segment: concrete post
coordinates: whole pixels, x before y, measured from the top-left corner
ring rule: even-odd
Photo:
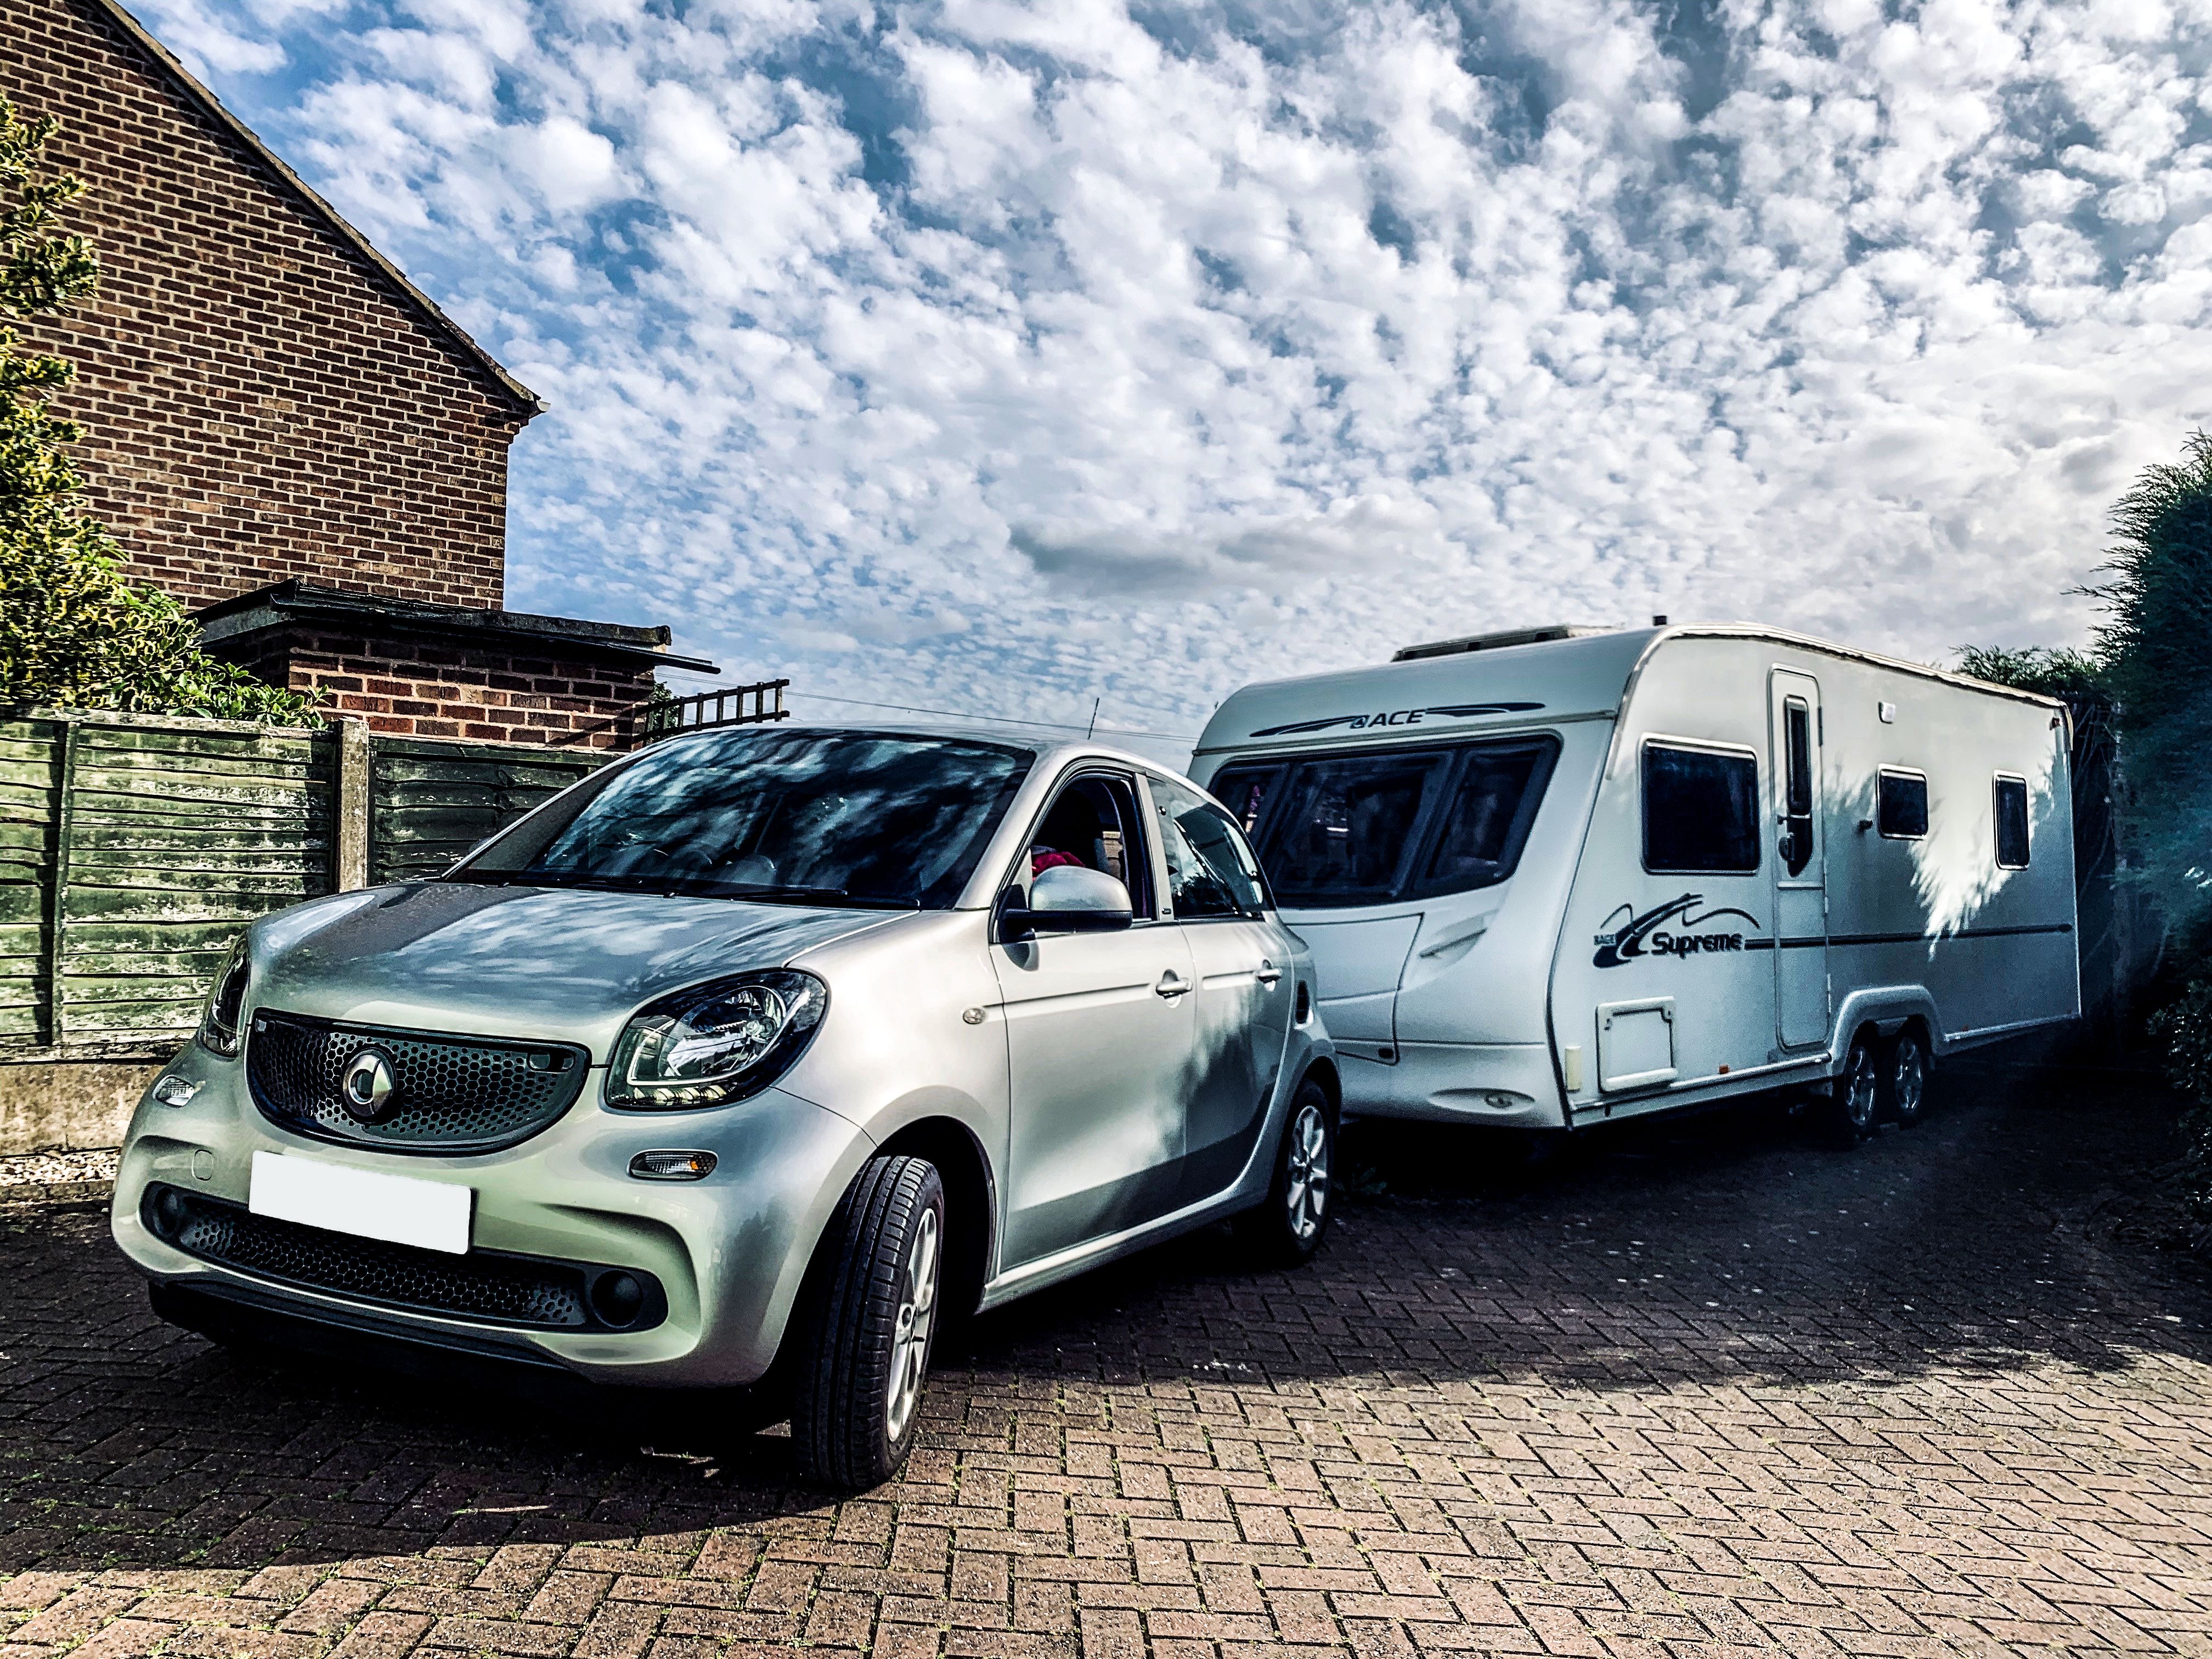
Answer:
[[[334,891],[356,890],[369,885],[368,854],[371,741],[367,725],[356,718],[337,720],[337,765],[335,798]]]

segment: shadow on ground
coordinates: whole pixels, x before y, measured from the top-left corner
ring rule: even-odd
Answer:
[[[947,1343],[931,1394],[932,1434],[949,1461],[979,1399],[1048,1417],[1066,1389],[1183,1384],[1298,1392],[1329,1386],[1639,1391],[1726,1382],[1812,1386],[2057,1364],[2110,1370],[2151,1355],[2212,1358],[2205,1284],[2179,1261],[2116,1243],[2104,1213],[2174,1152],[2172,1103],[2136,1079],[1998,1066],[1957,1076],[1932,1121],[1838,1152],[1771,1104],[1607,1132],[1543,1170],[1509,1167],[1480,1133],[1401,1125],[1353,1125],[1342,1149],[1352,1197],[1323,1255],[1298,1273],[1249,1271],[1225,1229],[1212,1229],[975,1322]],[[140,1284],[107,1244],[102,1214],[47,1211],[0,1234],[0,1264],[15,1291],[0,1320],[0,1568],[259,1565],[418,1553],[432,1546],[577,1541],[739,1524],[826,1506],[793,1480],[787,1439],[732,1433],[711,1401],[624,1399],[580,1410],[375,1372],[283,1367],[234,1357],[151,1319]]]

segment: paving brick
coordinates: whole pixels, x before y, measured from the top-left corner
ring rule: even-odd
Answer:
[[[373,1659],[476,1652],[608,1659],[790,1650],[907,1659],[1512,1655],[2212,1653],[2212,1301],[2202,1281],[2077,1219],[2170,1154],[2162,1102],[1966,1085],[1929,1123],[1841,1157],[1767,1116],[1637,1133],[1522,1187],[1469,1172],[1487,1143],[1367,1126],[1344,1147],[1370,1196],[1305,1271],[1257,1273],[1209,1232],[981,1319],[942,1356],[917,1456],[901,1481],[842,1504],[797,1484],[784,1437],[690,1448],[677,1428],[229,1356],[154,1322],[94,1213],[36,1209],[0,1224],[0,1267],[17,1292],[0,1315],[0,1528],[15,1573],[0,1583],[1,1656],[208,1652]]]

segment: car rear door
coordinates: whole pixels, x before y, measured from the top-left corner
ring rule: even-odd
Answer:
[[[1197,983],[1193,1018],[1194,1059],[1186,1096],[1186,1150],[1179,1188],[1182,1202],[1195,1201],[1228,1188],[1244,1167],[1262,1130],[1287,1044],[1297,991],[1280,926],[1270,920],[1257,860],[1231,817],[1187,786],[1155,775],[1146,778],[1164,860],[1167,906],[1192,955]]]

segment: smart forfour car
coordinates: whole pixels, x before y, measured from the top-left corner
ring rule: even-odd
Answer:
[[[1287,1266],[1310,1255],[1328,1225],[1339,1085],[1304,945],[1280,924],[1258,864],[1235,821],[1188,781],[1108,746],[1031,747],[976,735],[772,727],[690,734],[608,766],[522,818],[439,878],[331,896],[260,920],[218,974],[198,1032],[137,1108],[116,1184],[112,1229],[166,1318],[225,1340],[369,1339],[551,1364],[598,1382],[741,1386],[788,1405],[800,1464],[816,1480],[855,1488],[887,1479],[907,1455],[940,1316],[995,1306],[1177,1232],[1232,1215],[1255,1249]]]

